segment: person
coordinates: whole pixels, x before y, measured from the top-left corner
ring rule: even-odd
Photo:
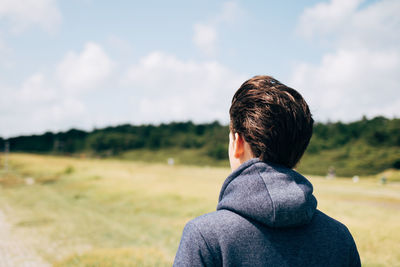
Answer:
[[[269,76],[255,76],[242,84],[233,97],[230,109],[229,158],[232,172],[223,183],[216,211],[198,217],[188,222],[184,228],[179,247],[174,260],[174,266],[355,266],[361,265],[356,245],[347,227],[317,209],[317,201],[313,193],[312,184],[304,177],[293,169],[303,154],[312,135],[313,121],[308,105],[298,92]]]

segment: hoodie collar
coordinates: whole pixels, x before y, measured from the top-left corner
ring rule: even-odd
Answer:
[[[278,164],[266,163],[257,158],[254,158],[247,161],[240,166],[228,176],[223,185],[220,194],[217,210],[226,209],[234,212],[244,217],[254,220],[271,227],[289,227],[307,224],[312,218],[317,206],[317,202],[312,193],[313,188],[310,182],[304,177],[295,171]]]

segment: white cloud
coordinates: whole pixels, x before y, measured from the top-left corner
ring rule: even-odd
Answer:
[[[35,110],[31,116],[31,124],[34,125],[40,129],[60,129],[65,128],[65,125],[69,125],[71,127],[75,125],[83,125],[85,118],[85,114],[86,108],[84,104],[81,100],[74,98],[64,97],[55,102],[50,105],[41,107]]]
[[[136,105],[137,111],[132,113],[136,120],[140,122],[182,120],[209,121],[209,120],[218,119],[225,122],[228,120],[228,111],[230,100],[236,90],[246,78],[233,72],[224,66],[214,61],[201,62],[183,61],[174,56],[159,52],[153,52],[141,60],[138,64],[131,67],[127,72],[125,78],[125,84],[134,89],[132,103]]]
[[[56,0],[0,0],[0,18],[4,18],[10,22],[12,31],[16,32],[20,32],[33,25],[38,25],[48,31],[54,31],[58,26],[61,22],[61,14],[56,4]]]
[[[361,1],[350,1],[334,0],[329,3],[318,4],[312,8],[306,9],[301,17],[298,32],[307,37],[311,37],[317,40],[332,40],[333,51],[325,54],[317,65],[305,62],[297,64],[292,75],[292,86],[301,90],[310,103],[317,119],[351,120],[358,119],[363,115],[371,116],[382,115],[391,117],[400,115],[400,98],[398,93],[400,82],[400,38],[397,33],[400,26],[398,15],[400,11],[400,1],[385,0],[370,4],[363,8],[359,6]]]
[[[36,73],[31,76],[25,81],[23,83],[21,88],[18,92],[17,98],[26,103],[36,103],[40,104],[49,102],[53,101],[57,98],[57,94],[55,90],[48,84],[43,73]]]
[[[209,55],[214,55],[216,47],[217,36],[217,32],[215,27],[214,26],[202,24],[199,23],[194,25],[194,32],[193,41],[195,44],[204,54]]]
[[[20,88],[1,88],[1,90],[7,94],[6,98],[0,100],[1,107],[0,120],[1,137],[9,137],[24,134],[41,133],[49,130],[53,131],[66,130],[72,127],[76,127],[87,128],[90,124],[89,115],[87,112],[86,105],[78,98],[74,98],[63,95],[56,96],[47,88],[50,88],[48,84],[42,84],[43,88],[38,85],[42,82],[35,81],[39,76],[34,77],[29,77]],[[44,99],[40,99],[41,92],[50,92],[51,97],[44,95]],[[27,87],[29,83],[34,83],[31,88]],[[34,87],[39,94],[36,97]]]
[[[2,136],[11,136],[19,134],[43,132],[45,130],[53,130],[51,131],[64,130],[73,127],[78,127],[87,129],[93,126],[96,111],[88,111],[85,96],[82,92],[90,93],[89,89],[99,88],[100,89],[104,87],[102,83],[109,77],[114,64],[112,61],[99,45],[95,43],[87,43],[81,53],[69,52],[61,61],[53,72],[47,73],[38,72],[33,74],[28,77],[18,86],[14,88],[0,85],[0,90],[5,97],[0,98],[0,127]]]
[[[400,50],[400,18],[399,14],[400,10],[400,1],[396,0],[383,0],[370,5],[363,9],[359,10],[353,14],[349,26],[343,27],[343,31],[342,36],[339,40],[341,46],[350,46],[357,49],[361,47],[367,47],[370,49],[381,49],[379,50],[394,48]]]
[[[220,11],[220,12],[206,22],[199,22],[194,24],[194,34],[192,39],[195,45],[199,48],[201,52],[207,56],[214,56],[216,52],[217,48],[218,34],[218,29],[221,25],[234,22],[241,14],[239,7],[237,3],[232,1],[227,1],[229,2],[224,2]]]
[[[400,1],[394,0],[383,0],[369,5],[364,8],[359,8],[363,0],[332,0],[331,2],[318,4],[314,7],[306,9],[300,18],[297,32],[302,36],[308,38],[314,37],[320,39],[334,39],[334,45],[345,46],[356,48],[383,48],[388,46],[397,47],[400,40],[399,28],[400,24],[400,16],[398,16],[400,9]]]
[[[400,64],[400,54],[396,51],[389,51],[371,52],[367,50],[340,50],[332,54],[325,55],[319,65],[303,64],[297,67],[292,80],[294,87],[304,90],[304,96],[309,102],[317,118],[324,119],[344,119],[350,120],[359,119],[363,114],[372,116],[380,114],[392,117],[396,114],[400,114],[400,106],[395,105],[399,98],[397,97],[400,80],[399,74]]]
[[[71,92],[78,92],[82,90],[94,89],[107,79],[110,75],[114,66],[113,62],[104,51],[102,47],[95,43],[89,42],[85,44],[83,51],[79,54],[73,51],[68,52],[57,68],[57,76],[60,81],[62,86]]]
[[[133,50],[133,48],[131,44],[118,36],[114,35],[110,35],[107,39],[107,44],[112,48],[115,50],[119,51],[122,53],[127,54],[131,54]]]
[[[218,15],[217,13],[216,19],[215,19],[217,23],[220,22],[224,22],[231,23],[235,21],[241,15],[241,11],[238,4],[236,2],[232,1],[228,1],[223,3],[221,11]]]
[[[85,104],[77,97],[66,95],[56,83],[51,82],[51,80],[42,73],[36,73],[29,77],[17,88],[1,87],[2,94],[8,96],[0,98],[0,128],[2,137],[8,137],[23,134],[39,133],[48,130],[56,131],[62,129],[64,130],[71,127],[87,127],[89,122]]]
[[[201,122],[218,119],[223,122],[228,122],[229,118],[228,110],[232,96],[237,89],[247,77],[234,72],[216,61],[209,60],[200,62],[181,59],[173,55],[155,51],[146,56],[120,74],[112,72],[114,64],[99,44],[87,43],[80,52],[68,52],[55,67],[53,71],[33,73],[14,88],[0,85],[0,91],[8,97],[0,99],[0,129],[2,138],[23,134],[40,133],[49,130],[53,131],[66,130],[72,127],[90,129],[94,126],[103,126],[111,124],[126,122],[137,123],[155,123],[173,121],[191,120]],[[121,106],[110,105],[110,100],[121,102]],[[111,83],[115,86],[111,88],[106,85]]]
[[[0,33],[0,66],[7,65],[5,61],[7,60],[5,60],[10,53],[10,49],[3,40],[1,32]]]
[[[327,34],[345,27],[348,21],[354,13],[358,6],[363,0],[332,0],[329,2],[324,2],[316,4],[315,6],[310,8],[306,8],[300,18],[300,24],[298,28],[299,33],[306,37],[311,37],[318,34]]]
[[[0,56],[8,49],[5,43],[2,39],[2,36],[0,32]]]
[[[115,71],[110,78],[113,63],[98,44],[88,43],[80,53],[70,52],[57,64],[55,70],[50,72],[40,72],[30,75],[17,86],[13,88],[0,85],[0,91],[8,97],[0,99],[0,129],[2,138],[23,134],[40,133],[47,130],[55,131],[64,130],[74,127],[89,129],[94,126],[103,126],[111,124],[126,122],[137,123],[156,123],[160,122],[190,120],[202,122],[216,119],[227,123],[229,119],[228,110],[232,96],[246,78],[215,61],[209,61],[199,62],[182,60],[173,55],[160,52],[152,52],[127,69],[120,76]],[[109,104],[107,97],[111,97],[115,101],[122,101],[124,108]],[[116,86],[107,90],[103,83],[106,77]],[[98,90],[86,90],[94,88],[103,90],[99,95]],[[119,92],[125,97],[118,97]],[[117,83],[119,77],[122,82]],[[106,110],[112,106],[113,110]],[[99,105],[102,100],[104,105]]]

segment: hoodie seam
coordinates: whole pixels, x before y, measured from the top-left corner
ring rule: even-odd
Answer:
[[[207,241],[204,237],[202,233],[199,228],[198,228],[196,224],[193,224],[193,225],[197,231],[199,233],[205,244],[207,249],[209,252],[213,260],[213,262],[217,262],[215,260],[214,254],[213,254]]]
[[[270,200],[271,200],[271,204],[273,209],[273,215],[272,226],[275,226],[276,216],[276,209],[274,201],[273,201],[268,188],[259,170],[260,169],[257,169],[257,173],[259,177],[262,181],[266,189],[267,194]]]

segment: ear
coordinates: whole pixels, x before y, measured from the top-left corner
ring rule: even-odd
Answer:
[[[235,158],[241,158],[243,156],[244,152],[244,140],[242,136],[237,133],[234,134],[233,150],[233,154]]]

